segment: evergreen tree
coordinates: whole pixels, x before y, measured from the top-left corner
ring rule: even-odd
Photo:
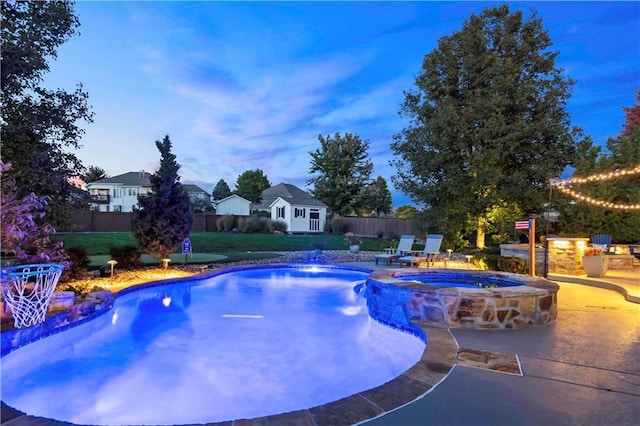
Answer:
[[[34,194],[48,199],[45,209],[47,221],[58,227],[69,223],[69,215],[76,199],[70,178],[77,176],[82,169],[81,163],[72,150],[79,148],[79,141],[85,131],[77,124],[82,121],[93,122],[93,115],[87,105],[88,97],[80,85],[71,94],[61,89],[50,90],[40,86],[44,76],[49,70],[49,61],[57,56],[56,49],[74,35],[79,22],[73,11],[73,3],[66,1],[27,1],[3,0],[0,5],[2,15],[1,38],[2,51],[0,68],[2,116],[0,120],[1,133],[0,137],[2,162],[13,166],[6,174],[15,180],[18,198]]]
[[[262,192],[270,187],[271,185],[267,177],[262,170],[258,169],[255,170],[245,171],[237,178],[235,194],[257,204],[261,202],[262,198]]]
[[[314,197],[325,203],[331,212],[340,215],[352,214],[365,207],[366,199],[366,189],[370,182],[370,177],[373,167],[367,152],[369,145],[368,141],[362,141],[359,136],[347,133],[343,137],[337,132],[333,138],[329,136],[325,137],[319,135],[320,148],[310,153],[312,158],[310,172],[318,174],[307,182],[313,186],[312,193]]]
[[[232,195],[232,191],[224,179],[220,179],[216,185],[212,192],[212,196],[213,200],[218,201],[223,199],[231,195]]]
[[[94,182],[99,180],[104,179],[109,177],[105,170],[99,167],[95,166],[89,166],[87,170],[82,177],[83,181],[86,183]]]
[[[152,193],[138,196],[138,207],[133,211],[132,222],[133,233],[142,251],[147,253],[158,260],[166,258],[179,246],[192,230],[194,220],[190,205],[189,196],[179,181],[178,171],[180,167],[171,151],[171,143],[168,135],[163,140],[154,142],[161,154],[160,167],[158,171],[150,176]]]
[[[525,21],[521,11],[510,13],[508,4],[469,17],[462,29],[440,39],[437,48],[424,57],[422,71],[415,79],[416,89],[406,93],[400,113],[410,118],[410,124],[393,138],[392,149],[398,158],[392,161],[398,171],[392,178],[395,186],[427,209],[430,224],[447,227],[454,235],[464,229],[477,232],[476,247],[484,248],[485,232],[490,229],[490,213],[507,201],[526,213],[536,213],[544,205],[550,178],[559,175],[571,161],[580,129],[570,129],[570,118],[565,108],[573,81],[563,76],[562,70],[555,67],[556,52],[549,51],[552,45],[550,37],[535,14]]]

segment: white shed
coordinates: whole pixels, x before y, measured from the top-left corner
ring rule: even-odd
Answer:
[[[326,205],[313,198],[297,199],[286,199],[279,196],[270,206],[272,219],[285,222],[287,225],[287,232],[292,233],[322,233],[326,222]]]
[[[216,215],[243,215],[247,216],[251,214],[250,213],[251,202],[237,195],[234,194],[219,201],[216,206]]]

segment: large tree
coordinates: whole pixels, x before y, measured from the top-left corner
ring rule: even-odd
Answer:
[[[379,216],[383,214],[389,214],[393,211],[392,206],[392,195],[388,188],[386,180],[381,176],[378,177],[365,187],[365,201],[364,209]]]
[[[262,192],[270,187],[271,185],[267,177],[261,169],[244,171],[237,179],[236,183],[235,194],[248,200],[254,203],[260,203],[262,199]]]
[[[220,179],[216,185],[212,192],[212,196],[213,200],[218,201],[223,199],[233,194],[229,186],[224,179]]]
[[[536,213],[543,204],[551,177],[558,176],[570,162],[580,130],[570,128],[570,120],[565,108],[573,82],[554,64],[558,53],[550,50],[552,42],[540,19],[534,14],[525,20],[521,11],[510,12],[508,5],[486,9],[479,15],[473,15],[464,22],[462,29],[440,39],[436,48],[424,57],[422,69],[415,80],[416,88],[406,93],[400,112],[411,120],[405,129],[393,137],[392,149],[398,158],[391,161],[398,171],[392,179],[396,187],[424,206],[431,217],[430,224],[438,223],[453,232],[477,230],[476,247],[484,247],[485,231],[489,228],[491,212],[498,206],[508,203],[528,213]]]
[[[158,171],[150,176],[151,188],[151,194],[138,196],[139,206],[133,211],[132,220],[133,233],[139,244],[141,249],[158,260],[166,258],[179,246],[192,230],[194,220],[190,205],[190,199],[179,180],[178,171],[180,167],[176,160],[176,156],[171,152],[171,143],[168,135],[163,140],[154,142],[161,154],[160,167]]]
[[[319,135],[320,148],[310,152],[312,158],[310,172],[317,175],[308,180],[308,184],[313,185],[312,194],[327,205],[332,213],[343,215],[355,213],[363,207],[366,200],[365,191],[371,180],[370,176],[373,168],[373,163],[369,160],[367,151],[370,142],[361,140],[357,134],[345,133],[344,137],[337,132],[333,137]]]
[[[84,132],[79,123],[93,121],[93,115],[87,105],[88,97],[80,85],[71,93],[61,90],[51,90],[41,87],[44,74],[49,71],[49,61],[57,56],[56,49],[74,34],[79,22],[73,11],[73,3],[65,1],[52,2],[4,0],[0,4],[2,16],[1,39],[2,46],[1,73],[1,90],[2,118],[0,122],[1,155],[3,163],[9,163],[13,166],[7,173],[15,182],[19,198],[32,193],[48,199],[46,218],[56,226],[68,223],[68,213],[75,199],[73,187],[68,178],[82,174],[82,165],[72,150],[79,148],[79,141]]]

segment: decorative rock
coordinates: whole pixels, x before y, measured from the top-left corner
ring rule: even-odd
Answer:
[[[483,314],[483,320],[486,322],[492,322],[494,321],[496,316],[495,314],[495,310],[493,306],[488,306],[484,313]]]
[[[539,303],[540,309],[543,311],[548,311],[551,307],[553,303],[553,299],[551,295],[544,297],[540,298]]]
[[[87,294],[84,298],[84,302],[90,302],[97,305],[102,305],[111,303],[114,299],[113,295],[110,291],[104,290],[100,290],[98,291],[94,291]]]
[[[94,313],[95,311],[95,304],[91,302],[84,302],[74,306],[72,310],[72,316],[79,317],[85,317],[90,315]]]
[[[71,291],[66,291],[62,292],[54,292],[51,298],[48,310],[53,311],[67,310],[73,308],[75,301],[75,293]]]
[[[486,305],[486,301],[483,299],[471,299],[463,298],[460,302],[457,313],[459,318],[470,316],[476,317],[482,315],[485,309]]]

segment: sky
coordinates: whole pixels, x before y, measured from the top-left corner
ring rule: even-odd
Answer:
[[[127,2],[79,0],[74,8],[81,24],[77,34],[60,47],[44,82],[47,86],[71,91],[81,82],[95,115],[75,153],[85,166],[99,166],[112,176],[136,170],[157,171],[160,155],[154,143],[168,134],[179,165],[182,184],[196,184],[209,193],[221,178],[233,189],[238,176],[245,171],[261,169],[272,184],[290,183],[309,191],[310,152],[320,148],[318,136],[352,133],[369,142],[368,154],[374,166],[373,176],[386,178],[395,207],[413,202],[393,187],[391,138],[405,127],[409,119],[398,114],[406,92],[414,89],[424,56],[436,48],[439,39],[461,29],[470,15],[504,2],[265,2],[157,1]],[[537,2],[509,2],[511,10],[521,9],[527,18],[535,11],[552,38],[552,50],[559,52],[555,65],[576,82],[566,106],[573,126],[579,126],[598,146],[621,133],[625,107],[634,106],[640,83],[640,2]]]

